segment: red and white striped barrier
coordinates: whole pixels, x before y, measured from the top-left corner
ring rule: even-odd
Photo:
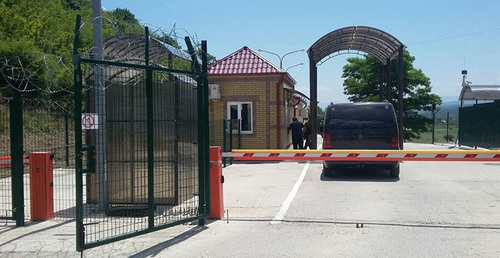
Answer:
[[[500,162],[500,151],[496,150],[402,150],[232,150],[232,152],[223,152],[223,157],[228,158],[233,158],[233,160],[264,161],[308,160],[311,161],[471,161],[494,162]]]
[[[11,167],[11,157],[9,156],[1,156],[0,159],[0,167]],[[29,166],[29,157],[27,156],[23,156],[23,165],[27,166],[28,164]]]

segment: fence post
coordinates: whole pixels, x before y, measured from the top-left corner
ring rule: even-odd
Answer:
[[[206,204],[206,213],[210,211],[210,149],[209,142],[210,144],[209,136],[210,138],[209,129],[209,119],[208,84],[208,75],[207,68],[208,70],[207,53],[208,53],[207,46],[207,42],[203,39],[201,43],[202,55],[202,68],[203,78],[202,82],[203,98],[203,109],[204,133],[204,164],[203,173],[205,176],[205,184],[203,190],[207,193],[204,200]],[[205,220],[203,224],[205,224]]]
[[[449,112],[447,113],[446,128],[446,141],[447,143],[450,139],[449,132]]]
[[[24,191],[23,176],[24,172],[23,159],[23,128],[22,95],[20,91],[13,89],[12,94],[13,99],[10,102],[10,126],[11,148],[11,165],[12,187],[13,216],[16,222],[16,226],[24,226]]]
[[[66,110],[64,114],[65,114],[65,157],[66,167],[70,166],[69,165],[69,122],[68,124],[69,114],[68,116],[69,111]]]
[[[225,120],[223,120],[223,143],[222,148],[225,153],[227,150],[226,144],[227,130],[227,121]],[[225,156],[223,159],[223,167],[226,167],[226,163],[227,159]]]
[[[238,148],[241,149],[241,119],[238,119]]]
[[[229,119],[230,122],[229,127],[230,128],[229,131],[229,150],[230,152],[233,148],[233,119]]]
[[[436,110],[435,112],[436,108],[436,104],[433,103],[432,106],[432,122],[433,120],[432,129],[432,136],[431,143],[434,144],[435,142],[435,120]]]
[[[78,54],[79,31],[81,23],[81,16],[77,14],[75,25],[73,48],[73,56],[74,72],[73,76],[74,88],[74,99],[75,103],[74,108],[74,120],[75,142],[75,190],[76,202],[75,206],[76,232],[76,251],[83,251],[85,244],[85,227],[83,224],[83,175],[82,171],[83,163],[81,154],[82,150],[82,138],[81,119],[80,115],[82,111],[82,72],[80,60]]]
[[[147,115],[146,119],[147,121],[147,164],[148,206],[148,228],[153,230],[154,226],[154,159],[154,120],[153,83],[153,70],[148,67],[146,73],[146,96],[147,101],[146,105]],[[148,27],[145,27],[145,62],[147,66],[149,66],[149,31]]]

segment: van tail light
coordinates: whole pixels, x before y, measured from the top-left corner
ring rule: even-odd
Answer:
[[[394,148],[399,148],[399,136],[397,132],[392,133],[391,142],[390,146]]]
[[[330,135],[326,133],[325,133],[323,137],[323,149],[331,149],[333,147],[331,143]]]

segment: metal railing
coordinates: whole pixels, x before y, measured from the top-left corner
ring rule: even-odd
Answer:
[[[463,107],[459,109],[459,145],[496,149],[500,148],[500,100],[497,100],[491,103],[482,103],[467,107]]]
[[[64,103],[40,99],[21,99],[22,107],[22,117],[10,116],[10,105],[11,98],[1,97],[0,102],[0,157],[11,157],[11,120],[22,119],[22,129],[18,134],[22,137],[23,155],[28,157],[31,152],[50,152],[54,155],[53,164],[53,191],[54,219],[75,219],[74,205],[76,200],[74,189],[75,185],[74,172],[74,140],[72,102]],[[22,219],[31,219],[30,194],[31,185],[40,182],[30,182],[29,178],[30,168],[25,161],[20,183],[12,178],[12,166],[0,166],[0,217],[13,218],[13,210],[17,209],[13,202],[13,189],[22,189],[24,213]]]

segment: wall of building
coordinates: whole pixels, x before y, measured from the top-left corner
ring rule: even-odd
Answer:
[[[279,129],[280,137],[278,140],[276,97],[277,92],[276,88],[281,79],[281,75],[251,76],[246,75],[244,76],[209,76],[209,84],[219,84],[221,98],[217,101],[210,101],[210,129],[211,145],[223,145],[223,120],[227,119],[227,102],[252,102],[253,119],[252,123],[253,129],[253,134],[242,134],[239,142],[237,135],[233,135],[233,148],[252,149],[270,149],[285,148],[291,141],[286,129],[288,125],[284,125],[285,119],[283,88],[281,84],[278,86],[280,111],[280,125]],[[241,143],[238,147],[238,142]]]

